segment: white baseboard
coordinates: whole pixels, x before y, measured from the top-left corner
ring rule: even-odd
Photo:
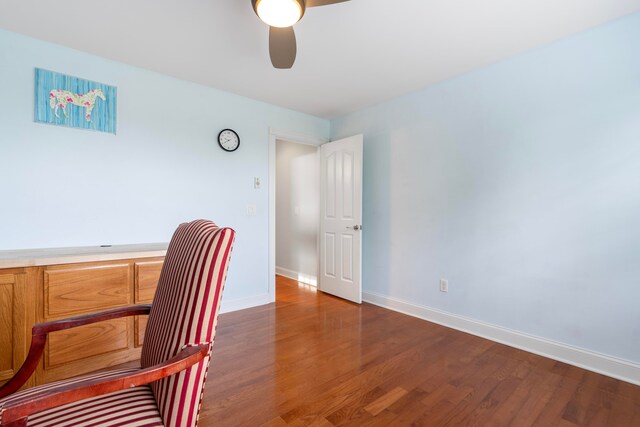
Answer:
[[[269,294],[263,294],[232,300],[227,300],[223,298],[221,304],[220,313],[226,313],[244,309],[267,304],[274,302]]]
[[[363,292],[363,300],[372,304],[376,305],[471,334],[569,364],[628,382],[633,384],[640,385],[640,364],[543,338],[457,315],[372,292]]]
[[[317,276],[303,274],[298,272],[281,267],[276,266],[276,274],[279,275],[313,286],[317,286]]]

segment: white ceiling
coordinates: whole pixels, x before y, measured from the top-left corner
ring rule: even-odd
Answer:
[[[355,0],[326,7],[310,8],[295,28],[298,42],[298,57],[292,70],[273,70],[268,55],[268,29],[254,14],[249,0],[111,0],[107,2],[82,0],[0,0],[0,27],[111,59],[325,118],[333,118],[415,90],[555,40],[640,10],[640,0],[417,0]]]

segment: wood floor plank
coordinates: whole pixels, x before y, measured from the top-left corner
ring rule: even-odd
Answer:
[[[514,425],[521,423],[525,426],[530,426],[534,424],[553,397],[557,387],[560,386],[563,377],[552,373],[548,371],[539,371],[535,371],[543,376],[543,381],[536,386],[530,389],[530,393],[524,398],[524,401],[513,418],[518,421]]]
[[[580,383],[575,392],[565,406],[562,414],[562,418],[577,425],[583,425],[586,423],[590,405],[594,400],[599,391],[597,384],[598,382],[598,376],[594,374],[586,374],[582,382]]]
[[[445,425],[450,426],[455,426],[462,425],[467,418],[472,419],[476,417],[477,411],[491,410],[495,410],[496,404],[491,398],[492,393],[496,390],[517,366],[519,362],[514,359],[507,359],[503,361],[499,358],[500,366],[494,370],[494,364],[486,366],[493,366],[485,372],[492,372],[481,379],[474,374],[465,379],[463,385],[473,387],[474,391],[468,395],[465,399],[456,405],[454,409],[445,420]]]
[[[523,364],[514,375],[522,380],[515,390],[501,402],[498,408],[482,420],[488,426],[506,426],[516,423],[516,414],[519,412],[530,397],[535,398],[539,396],[532,396],[532,391],[539,390],[541,385],[545,378],[545,376],[528,364]],[[526,370],[521,369],[526,367]]]
[[[286,425],[293,427],[333,427],[334,425],[325,418],[320,416],[311,415],[311,416],[307,415],[294,420]]]
[[[260,425],[260,427],[287,427],[287,423],[279,416],[275,418]]]
[[[325,417],[329,421],[335,426],[344,425],[350,425],[364,418],[369,418],[370,413],[364,413],[367,405],[385,395],[385,391],[378,387],[375,388],[366,393],[361,393],[358,402],[348,403],[343,405],[331,414]]]
[[[640,387],[408,316],[368,304],[356,305],[322,293],[289,279],[277,277],[277,303],[221,315],[213,356],[201,410],[200,427],[264,426],[447,426],[469,425],[492,426],[640,426]]]
[[[387,393],[379,398],[373,402],[363,408],[372,415],[375,416],[390,406],[409,392],[401,387],[396,387],[396,388]]]
[[[357,400],[361,393],[365,393],[374,388],[377,384],[394,375],[410,360],[418,355],[419,350],[411,349],[393,357],[351,378],[337,386],[328,390],[316,399],[308,400],[303,404],[282,416],[285,421],[297,418],[304,413],[312,413],[321,416],[326,416],[347,404],[351,404]]]
[[[389,407],[387,411],[395,414],[396,416],[393,420],[393,425],[402,426],[412,425],[412,421],[428,411],[428,407],[421,401],[429,394],[425,391],[417,388],[412,390],[411,390],[404,396]]]
[[[580,382],[567,377],[562,377],[560,382],[553,392],[551,397],[532,425],[541,427],[563,423],[563,424],[572,423],[564,418],[563,417],[566,407],[572,397],[580,385]]]

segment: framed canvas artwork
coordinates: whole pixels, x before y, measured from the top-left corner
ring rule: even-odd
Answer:
[[[35,121],[37,122],[97,131],[116,134],[116,120],[117,88],[112,86],[54,72],[42,69],[35,68]]]

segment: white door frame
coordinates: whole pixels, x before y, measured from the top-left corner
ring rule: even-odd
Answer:
[[[278,130],[269,128],[269,150],[268,155],[269,159],[268,196],[268,218],[269,224],[268,239],[269,243],[268,252],[268,292],[270,302],[275,302],[276,250],[276,198],[276,141],[279,140],[308,145],[312,145],[317,147],[330,141],[328,139],[320,138],[283,130]]]

